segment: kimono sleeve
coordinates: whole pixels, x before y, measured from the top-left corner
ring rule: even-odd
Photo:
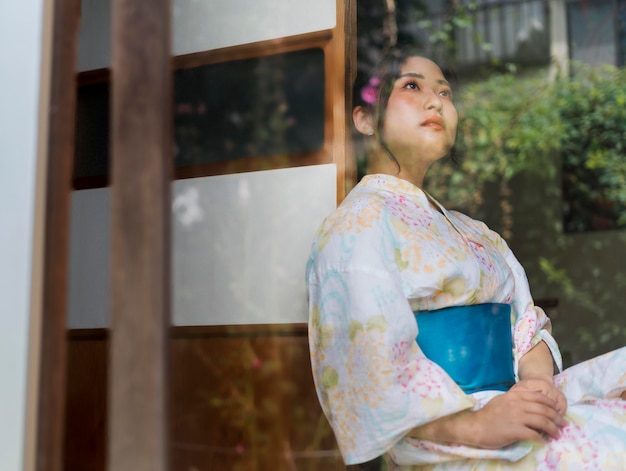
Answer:
[[[313,376],[321,405],[332,427],[345,462],[351,464],[367,461],[385,453],[411,429],[422,424],[473,406],[476,401],[464,393],[441,368],[426,358],[416,344],[417,326],[399,279],[394,274],[375,266],[362,265],[345,267],[313,267],[308,277],[309,305],[310,309],[309,338]]]
[[[534,304],[530,291],[529,284],[524,269],[503,240],[502,241],[505,258],[513,274],[515,286],[512,307],[516,317],[514,325],[513,337],[514,343],[514,369],[517,376],[520,358],[541,341],[545,342],[549,348],[559,371],[562,371],[562,358],[557,344],[551,333],[551,321],[542,308]]]

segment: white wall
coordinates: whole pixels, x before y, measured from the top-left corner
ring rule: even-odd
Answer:
[[[24,442],[30,297],[37,150],[40,77],[41,67],[44,0],[0,1],[0,111],[0,218],[2,225],[0,232],[0,298],[2,305],[0,316],[0,468],[4,471],[22,470]]]

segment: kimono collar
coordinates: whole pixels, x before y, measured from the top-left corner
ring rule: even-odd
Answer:
[[[429,194],[420,188],[406,180],[392,175],[384,174],[371,174],[363,177],[358,185],[374,189],[380,191],[387,191],[396,194],[419,200],[423,203],[425,208],[437,213],[445,219],[467,244],[471,241],[467,234],[457,225],[445,207]],[[472,241],[474,245],[483,246],[478,242]]]
[[[444,206],[424,190],[408,181],[401,178],[386,174],[371,174],[363,177],[359,185],[361,185],[381,191],[386,191],[397,195],[401,195],[413,199],[421,200],[425,207],[431,207],[441,213],[448,219],[447,211]]]
[[[422,189],[404,179],[387,174],[370,174],[362,177],[359,187],[361,185],[409,197],[425,198],[426,194]]]

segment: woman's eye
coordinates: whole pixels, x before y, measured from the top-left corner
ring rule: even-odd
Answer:
[[[443,90],[439,92],[440,96],[447,97],[447,98],[451,98],[452,96],[452,92],[449,90]]]
[[[419,87],[417,83],[415,82],[409,82],[405,84],[404,88],[416,90],[419,90]]]

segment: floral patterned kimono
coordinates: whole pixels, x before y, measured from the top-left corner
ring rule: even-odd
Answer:
[[[321,405],[333,429],[346,464],[362,463],[384,454],[391,469],[626,470],[626,402],[618,398],[626,388],[626,347],[572,367],[556,376],[555,383],[568,398],[567,426],[561,430],[560,439],[549,439],[543,444],[520,442],[495,451],[459,445],[449,445],[404,437],[411,428],[462,410],[481,407],[499,391],[485,391],[466,395],[439,366],[426,358],[416,343],[417,326],[413,312],[488,302],[510,304],[515,374],[520,357],[542,340],[548,345],[560,370],[561,359],[558,347],[550,333],[550,322],[543,310],[533,304],[525,272],[502,238],[484,224],[459,213],[445,210],[422,190],[404,180],[388,175],[367,175],[319,229],[306,270],[310,311],[309,336],[313,374]]]

